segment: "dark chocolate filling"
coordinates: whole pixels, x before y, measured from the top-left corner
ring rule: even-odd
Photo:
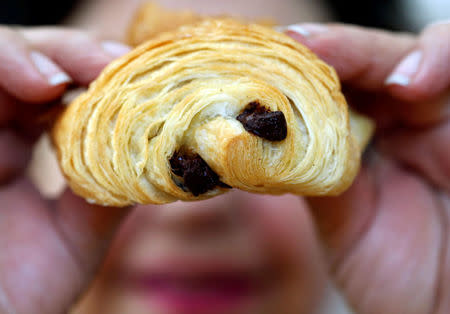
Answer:
[[[181,189],[190,191],[195,196],[203,194],[210,190],[214,189],[217,186],[224,188],[232,188],[219,180],[219,177],[198,154],[185,150],[181,150],[175,152],[169,160],[173,174],[182,177],[184,182],[182,184]]]
[[[259,102],[255,101],[248,104],[242,113],[237,116],[236,119],[241,122],[245,129],[247,131],[255,135],[271,141],[283,141],[287,136],[287,124],[283,111],[271,111],[263,106]]]

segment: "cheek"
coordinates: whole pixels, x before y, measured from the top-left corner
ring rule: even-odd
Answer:
[[[277,197],[250,195],[246,206],[251,226],[256,234],[273,270],[272,271],[277,287],[275,291],[275,306],[288,309],[284,313],[312,313],[319,303],[326,285],[327,278],[324,263],[317,240],[313,224],[306,204],[301,198],[289,195]]]

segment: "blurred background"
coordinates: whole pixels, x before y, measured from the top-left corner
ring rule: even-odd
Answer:
[[[437,20],[450,18],[450,1],[446,0],[368,0],[364,1],[354,0],[318,0],[320,1],[308,1],[326,12],[326,20],[342,22],[374,27],[379,27],[392,30],[417,31],[429,23]],[[65,23],[71,20],[84,8],[93,7],[95,3],[107,2],[103,0],[43,0],[39,1],[29,0],[1,0],[0,5],[0,24],[36,25]],[[189,2],[195,7],[195,1],[180,1],[189,7]],[[117,0],[110,0],[111,4],[121,2]],[[171,4],[177,1],[159,1]],[[132,0],[129,7],[133,7],[133,3],[137,1]],[[300,0],[297,2],[306,2]]]

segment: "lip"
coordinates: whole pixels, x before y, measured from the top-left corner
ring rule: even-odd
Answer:
[[[128,288],[153,310],[158,308],[162,313],[179,314],[213,314],[232,313],[250,306],[256,302],[262,295],[265,289],[263,271],[259,268],[232,258],[189,258],[185,257],[164,258],[148,263],[146,267],[135,268],[128,276]]]

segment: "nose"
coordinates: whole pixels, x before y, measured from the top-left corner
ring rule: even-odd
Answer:
[[[155,227],[170,232],[182,233],[186,236],[202,236],[222,233],[236,227],[239,223],[240,219],[239,208],[239,200],[242,196],[242,192],[236,191],[232,191],[223,195],[211,199],[192,202],[177,202],[166,205],[160,207],[154,219],[154,223]]]

